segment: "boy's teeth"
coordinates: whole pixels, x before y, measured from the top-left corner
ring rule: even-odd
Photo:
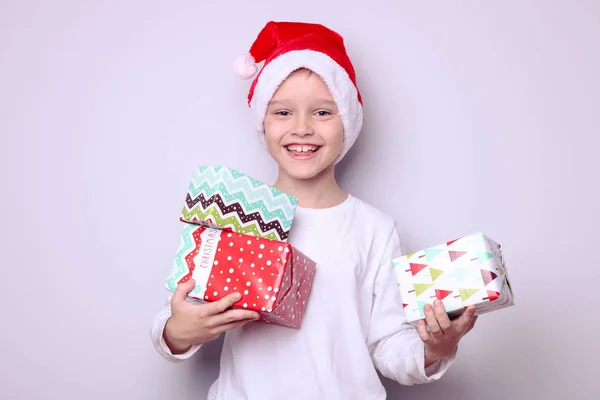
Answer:
[[[318,146],[314,146],[302,145],[303,146],[297,145],[293,145],[291,146],[287,146],[288,150],[299,152],[301,152],[316,151],[318,148]]]

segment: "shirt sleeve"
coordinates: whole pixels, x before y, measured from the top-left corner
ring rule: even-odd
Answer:
[[[438,361],[425,369],[424,364],[424,345],[419,336],[415,326],[407,322],[404,312],[395,272],[392,263],[392,259],[403,254],[402,244],[397,228],[393,225],[388,243],[380,262],[374,284],[373,304],[368,339],[368,344],[373,362],[382,375],[408,386],[439,380],[454,361],[456,356]]]
[[[181,362],[189,358],[198,351],[201,346],[201,344],[194,345],[184,353],[180,354],[173,354],[164,339],[163,334],[165,326],[171,315],[170,303],[172,294],[167,297],[166,304],[153,318],[150,333],[151,339],[154,347],[159,354],[169,361],[177,363],[177,362]]]

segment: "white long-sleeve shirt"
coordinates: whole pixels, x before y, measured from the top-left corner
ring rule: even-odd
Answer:
[[[317,263],[317,271],[302,324],[299,330],[257,322],[253,322],[226,333],[222,353],[219,377],[209,390],[208,400],[296,400],[345,400],[386,399],[386,393],[376,371],[406,386],[440,379],[455,358],[446,359],[424,369],[424,346],[415,328],[406,322],[391,260],[403,252],[400,237],[393,219],[360,199],[350,196],[341,204],[324,210],[297,207],[289,242]],[[199,349],[199,344],[182,355],[172,355],[162,336],[164,326],[171,312],[167,305],[154,319],[151,334],[155,349],[168,360],[178,362],[188,359]]]

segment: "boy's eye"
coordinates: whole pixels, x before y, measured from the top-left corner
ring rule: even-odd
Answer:
[[[287,116],[289,115],[289,112],[287,111],[279,111],[275,113],[276,115]]]
[[[318,111],[317,114],[319,116],[327,116],[331,114],[330,112],[326,111]]]

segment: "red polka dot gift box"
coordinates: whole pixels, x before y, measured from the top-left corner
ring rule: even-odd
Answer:
[[[174,292],[178,284],[193,278],[197,284],[188,297],[204,302],[215,302],[234,292],[242,293],[242,298],[233,306],[260,312],[260,321],[297,329],[300,328],[305,309],[308,302],[316,267],[316,263],[288,243],[239,233],[224,229],[190,223],[186,223],[183,228],[180,243],[166,285],[167,289]]]
[[[194,171],[192,180],[189,185],[180,219],[184,222],[201,223],[211,226],[216,226],[230,229],[238,233],[261,237],[279,241],[287,241],[288,235],[291,228],[298,200],[297,198],[242,173],[234,169],[222,166],[199,166]]]

